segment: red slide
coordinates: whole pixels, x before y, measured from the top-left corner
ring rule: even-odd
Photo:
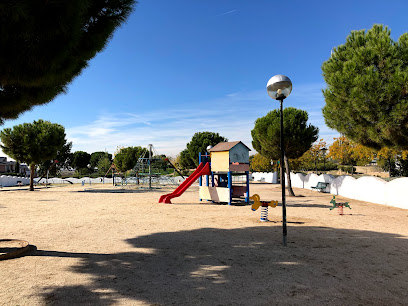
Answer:
[[[159,203],[170,203],[171,205],[171,199],[177,197],[178,197],[184,193],[186,189],[188,189],[200,176],[205,175],[210,175],[210,167],[209,163],[203,164],[205,163],[200,163],[200,164],[196,170],[181,184],[171,193],[160,196]]]

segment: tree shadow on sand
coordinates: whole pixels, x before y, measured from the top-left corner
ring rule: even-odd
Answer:
[[[403,260],[408,252],[408,240],[401,236],[376,232],[318,227],[295,226],[289,227],[288,246],[284,248],[281,243],[281,227],[276,224],[238,229],[219,229],[209,228],[187,231],[157,233],[126,240],[136,249],[131,252],[98,254],[84,253],[74,253],[40,250],[32,252],[32,256],[80,257],[79,263],[71,268],[72,272],[92,277],[91,285],[84,286],[55,286],[44,288],[41,294],[45,303],[62,305],[67,304],[110,305],[117,303],[119,299],[130,304],[140,302],[163,305],[246,305],[301,304],[403,304],[407,302],[408,274],[408,260]]]

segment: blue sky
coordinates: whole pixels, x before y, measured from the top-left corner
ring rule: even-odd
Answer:
[[[285,107],[291,106],[308,111],[310,123],[320,128],[320,137],[331,143],[338,133],[326,127],[321,111],[324,101],[321,91],[325,86],[321,73],[321,64],[330,57],[331,49],[345,42],[347,36],[352,30],[369,29],[374,23],[387,24],[395,41],[407,30],[408,1],[403,0],[317,1],[216,0],[206,1],[176,0],[140,0],[127,23],[117,30],[105,50],[96,56],[82,74],[69,85],[68,92],[47,105],[38,107],[14,120],[7,120],[2,128],[39,119],[49,120],[65,127],[68,140],[73,142],[73,151],[83,150],[88,152],[103,151],[114,153],[118,146],[146,146],[151,142],[159,153],[174,156],[182,150],[195,132],[204,131],[217,132],[232,141],[240,140],[251,147],[251,130],[256,119],[279,106],[278,102],[268,97],[266,90],[266,83],[273,75],[284,74],[292,80],[293,92],[284,102]]]

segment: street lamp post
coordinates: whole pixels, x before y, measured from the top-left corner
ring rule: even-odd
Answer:
[[[292,85],[291,80],[287,77],[283,75],[275,75],[268,81],[267,86],[267,91],[269,96],[274,99],[280,101],[280,143],[281,157],[280,162],[281,178],[282,200],[282,215],[283,237],[283,245],[286,246],[287,244],[287,235],[286,212],[285,187],[284,164],[284,160],[285,154],[284,150],[283,115],[283,100],[289,96],[292,90]]]
[[[88,163],[87,167],[89,170],[88,169],[89,175],[89,182],[91,186],[91,174],[90,176],[91,172],[91,165],[89,164]]]

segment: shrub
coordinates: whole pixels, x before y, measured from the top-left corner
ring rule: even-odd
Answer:
[[[339,167],[340,170],[351,174],[356,172],[356,168],[354,166],[342,165],[340,166]]]

